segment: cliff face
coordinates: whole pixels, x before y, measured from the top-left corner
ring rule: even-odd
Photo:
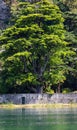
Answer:
[[[10,9],[13,4],[16,5],[17,1],[18,0],[0,0],[0,30],[2,30],[8,27],[8,23],[10,18]],[[22,2],[27,1],[27,0],[22,0]],[[31,0],[28,0],[29,1]]]
[[[0,0],[0,30],[2,30],[8,27],[8,23],[10,18],[10,9],[13,4],[16,5],[16,4],[18,0]],[[22,2],[29,1],[30,2],[34,2],[35,0],[26,0],[22,0]],[[37,1],[38,1],[40,0],[36,0]]]
[[[7,26],[10,15],[10,11],[9,7],[4,0],[0,0],[0,29],[3,29]]]

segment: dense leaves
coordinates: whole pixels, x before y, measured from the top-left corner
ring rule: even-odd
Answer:
[[[50,87],[54,85],[58,86],[60,89],[60,84],[63,83],[66,78],[65,74],[67,73],[70,68],[70,67],[67,61],[74,53],[70,48],[69,46],[69,42],[66,42],[65,37],[65,32],[63,23],[64,21],[60,10],[57,5],[52,4],[49,2],[44,0],[44,1],[37,2],[32,4],[26,2],[20,3],[15,13],[17,13],[17,17],[14,19],[13,23],[14,25],[4,31],[2,35],[0,37],[0,43],[4,49],[4,50],[0,55],[2,62],[3,60],[1,75],[0,83],[1,91],[4,92],[8,93],[19,92],[44,92]]]
[[[77,75],[77,0],[60,0],[58,1],[56,0],[57,5],[59,6],[63,13],[63,16],[65,19],[64,25],[66,30],[68,31],[66,34],[66,41],[70,43],[70,45],[71,49],[75,51],[76,53],[76,55],[72,58],[68,59],[68,62],[71,68],[71,69],[66,77],[67,77],[67,79],[64,84],[64,87],[68,87],[67,86],[71,88],[72,91],[77,90],[77,77],[76,79]]]

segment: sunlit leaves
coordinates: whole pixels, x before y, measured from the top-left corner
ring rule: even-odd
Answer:
[[[65,40],[65,32],[63,24],[64,20],[61,14],[61,12],[57,6],[48,2],[44,0],[33,4],[28,3],[24,3],[19,6],[18,8],[19,10],[18,17],[14,25],[6,30],[1,37],[0,41],[5,49],[4,53],[3,51],[1,55],[1,56],[4,61],[3,68],[2,77],[4,77],[4,79],[6,86],[14,86],[14,89],[19,86],[23,87],[24,85],[26,89],[26,86],[30,87],[31,84],[31,88],[35,86],[37,90],[37,86],[43,87],[47,85],[51,86],[52,85],[57,84],[61,82],[63,83],[65,79],[65,75],[66,67],[63,66],[66,64],[65,61],[66,56],[71,54],[71,52],[67,46],[68,45],[66,41]],[[20,6],[22,6],[21,8],[20,10]]]

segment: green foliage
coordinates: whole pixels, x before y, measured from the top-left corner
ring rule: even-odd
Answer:
[[[45,93],[50,94],[54,94],[54,90],[49,87],[47,87],[45,91]]]
[[[70,88],[64,88],[62,91],[63,94],[67,94],[67,93],[71,92]]]
[[[74,57],[71,57],[67,58],[67,63],[69,66],[69,71],[67,75],[66,76],[66,80],[64,84],[64,87],[67,87],[67,84],[69,88],[70,87],[72,91],[76,90],[77,88],[77,77],[76,79],[77,75],[77,61],[76,63],[77,59],[77,0],[54,0],[54,4],[55,2],[60,8],[62,12],[64,19],[65,19],[64,24],[65,28],[68,32],[64,35],[66,35],[66,41],[70,43],[69,45],[70,49],[74,51],[75,53],[76,54],[72,56]]]
[[[36,92],[40,91],[36,88],[44,88],[55,84],[62,83],[63,83],[66,78],[65,79],[65,74],[68,70],[68,65],[66,65],[66,57],[68,58],[69,56],[73,54],[73,53],[68,46],[69,45],[65,40],[65,33],[64,26],[63,24],[64,20],[58,7],[58,6],[54,5],[47,1],[44,0],[42,1],[31,4],[26,2],[24,3],[20,3],[16,12],[18,14],[17,17],[14,22],[15,22],[14,25],[4,31],[3,35],[0,36],[0,42],[5,50],[0,55],[1,58],[3,62],[3,69],[1,73],[1,86],[3,86],[8,89],[7,90],[6,92],[17,92],[27,92],[28,89],[30,93],[31,92],[33,92],[34,88]]]

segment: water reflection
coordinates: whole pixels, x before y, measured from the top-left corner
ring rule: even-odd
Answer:
[[[50,129],[55,130],[75,130],[77,126],[77,110],[75,109],[22,109],[8,110],[4,110],[0,109],[0,130],[44,130],[42,129],[47,130],[52,130]]]

